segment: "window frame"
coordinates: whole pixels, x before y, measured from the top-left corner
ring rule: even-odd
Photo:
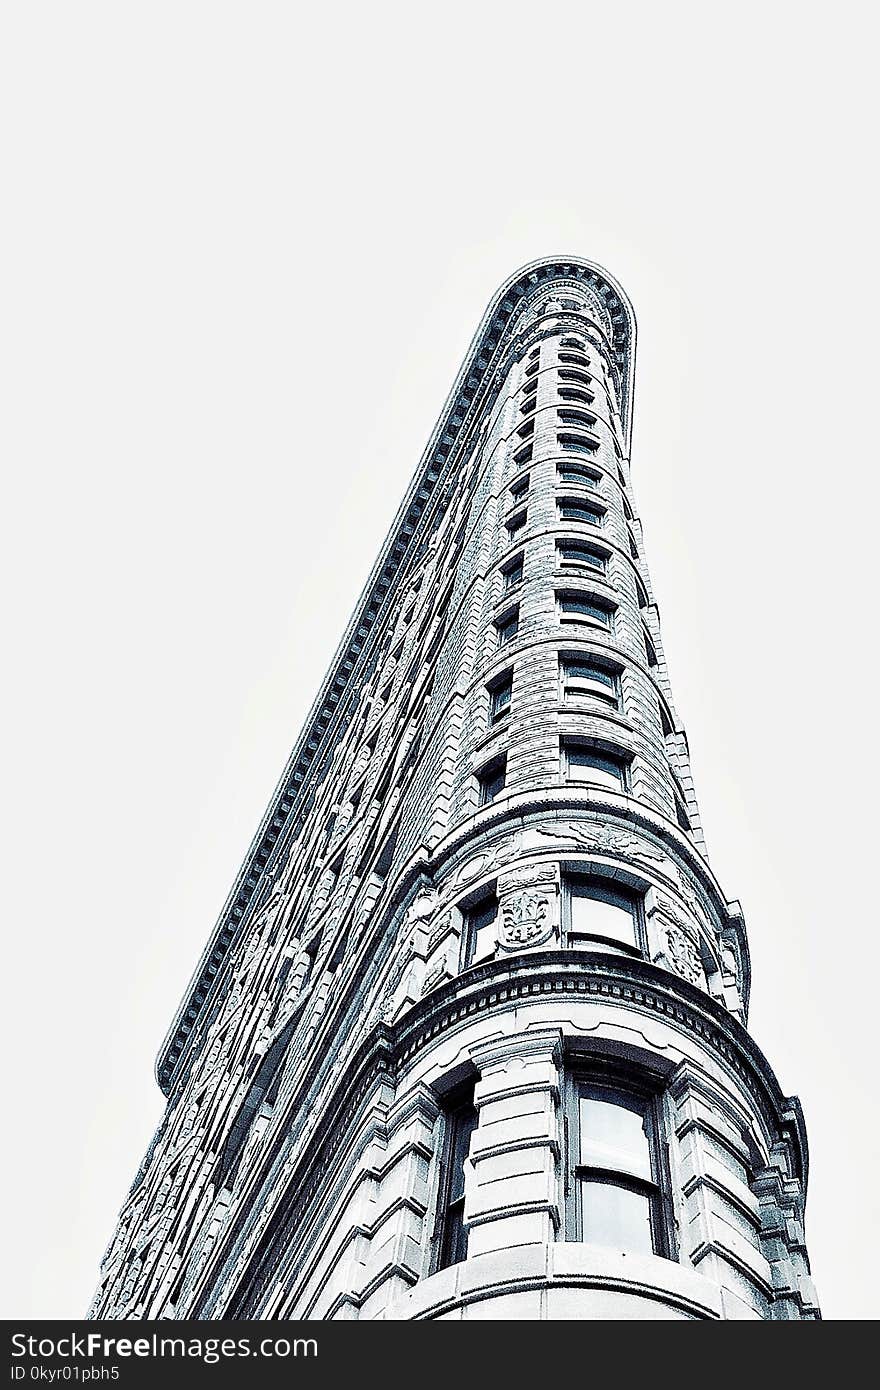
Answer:
[[[481,808],[492,804],[506,791],[507,752],[495,756],[479,768],[475,774],[478,790],[478,804]],[[493,777],[496,781],[499,774],[501,778],[500,787],[491,795],[487,795],[488,788],[493,784]]]
[[[575,866],[562,869],[561,880],[561,913],[560,924],[562,950],[592,949],[588,946],[571,945],[573,939],[598,943],[595,949],[605,950],[610,947],[624,954],[647,958],[648,943],[644,893],[604,874]],[[572,933],[572,884],[590,884],[596,888],[596,901],[602,901],[602,893],[609,899],[625,899],[632,910],[633,943],[600,933]],[[590,893],[578,896],[590,897]]]
[[[528,494],[530,489],[530,473],[526,472],[518,477],[514,478],[508,486],[508,490],[511,501],[511,505],[515,507],[521,503]]]
[[[436,1273],[467,1258],[468,1229],[463,1217],[466,1186],[464,1168],[465,1157],[461,1162],[461,1196],[453,1198],[454,1182],[457,1173],[456,1156],[460,1146],[462,1128],[468,1126],[468,1158],[474,1131],[478,1128],[479,1116],[475,1101],[475,1079],[470,1079],[443,1097],[441,1103],[443,1133],[440,1148],[440,1166],[433,1237],[434,1245],[431,1273]],[[457,1255],[459,1239],[462,1243],[463,1253]],[[455,1220],[450,1220],[455,1207]]]
[[[513,668],[508,668],[485,686],[489,697],[489,726],[496,726],[509,716],[512,702],[513,678]],[[499,704],[498,696],[507,691],[507,699]]]
[[[600,485],[602,474],[598,468],[581,462],[575,459],[562,459],[557,462],[557,482],[569,486],[583,486],[594,492]],[[568,469],[570,476],[565,476]]]
[[[519,630],[520,606],[518,602],[509,606],[493,620],[493,625],[496,635],[496,647],[500,649],[515,639]]]
[[[558,567],[561,570],[607,575],[610,556],[610,552],[588,540],[573,538],[558,538],[556,544]],[[599,563],[591,563],[586,559],[577,557],[588,556]]]
[[[560,449],[591,456],[598,452],[600,445],[598,438],[585,434],[580,434],[569,431],[562,431],[556,433],[556,442]]]
[[[464,970],[494,958],[497,951],[497,944],[491,955],[481,958],[478,962],[474,960],[478,933],[481,928],[475,926],[475,919],[489,902],[495,905],[492,922],[497,926],[500,909],[496,886],[485,885],[482,889],[460,907],[462,918],[462,930],[461,969]],[[490,922],[483,922],[483,927],[490,925]]]
[[[562,495],[557,498],[557,512],[561,521],[572,521],[599,529],[604,527],[607,514],[607,508],[591,496],[574,496]]]
[[[559,623],[567,624],[585,624],[607,632],[614,633],[617,604],[601,595],[585,590],[574,590],[556,589],[555,596]],[[583,612],[576,609],[568,609],[564,606],[566,602],[579,602],[585,605],[590,605],[605,617],[598,616],[593,612]]]
[[[622,708],[622,669],[619,664],[601,655],[590,652],[559,652],[560,701],[567,704],[580,698],[595,699],[619,712]],[[576,665],[592,668],[597,674],[593,677],[585,675],[579,677],[570,673],[568,668]]]
[[[502,579],[502,593],[507,594],[518,588],[523,582],[524,568],[524,549],[505,562],[500,568]]]
[[[528,507],[520,507],[507,517],[504,524],[509,543],[515,543],[516,537],[525,529],[528,519]]]
[[[636,1068],[610,1064],[603,1059],[573,1057],[566,1064],[563,1077],[565,1237],[568,1241],[590,1245],[584,1238],[584,1181],[592,1174],[609,1185],[640,1193],[648,1199],[652,1254],[656,1257],[677,1261],[668,1136],[663,1104],[663,1092],[657,1079]],[[644,1107],[650,1178],[641,1178],[621,1168],[606,1167],[582,1162],[580,1099],[604,1096],[632,1099]],[[644,1254],[643,1250],[623,1250],[624,1254]]]
[[[564,737],[560,741],[560,760],[562,780],[570,785],[593,786],[599,789],[628,796],[632,789],[631,764],[632,759],[624,750],[616,748],[607,748],[585,741]],[[570,771],[572,753],[590,754],[597,759],[616,764],[620,771],[620,783],[615,789],[602,782],[591,783],[587,778],[572,778]]]

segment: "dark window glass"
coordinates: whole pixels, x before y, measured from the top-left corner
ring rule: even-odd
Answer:
[[[566,698],[579,695],[596,696],[616,706],[619,702],[620,681],[618,672],[598,660],[586,658],[564,658],[562,663],[563,679],[563,693]]]
[[[478,774],[478,781],[481,805],[489,804],[504,791],[506,783],[506,758],[500,758],[495,760]]]
[[[473,965],[494,955],[497,942],[496,936],[497,900],[494,895],[484,899],[466,913],[466,944],[465,961],[466,965]]]
[[[518,480],[511,486],[510,491],[511,496],[514,502],[520,501],[529,492],[530,478],[528,474]]]
[[[464,1165],[469,1155],[471,1137],[477,1126],[477,1113],[473,1100],[472,1087],[468,1096],[459,1098],[447,1111],[444,1165],[445,1171],[441,1178],[441,1205],[439,1215],[439,1239],[437,1268],[441,1269],[464,1260],[467,1254],[467,1228],[464,1221],[465,1174]]]
[[[572,498],[560,499],[558,505],[560,514],[563,518],[570,519],[597,526],[602,525],[604,517],[604,512],[597,508],[590,506],[586,501]]]
[[[558,596],[561,614],[575,620],[580,619],[597,623],[610,629],[613,624],[613,607],[600,599],[587,594],[563,593]]]
[[[517,607],[498,620],[495,625],[500,646],[512,640],[518,632],[519,620],[519,608]]]
[[[523,576],[523,557],[520,555],[513,561],[502,571],[504,578],[504,589],[508,590],[516,586],[522,582]]]
[[[573,461],[564,461],[557,466],[557,472],[560,479],[566,482],[574,483],[593,488],[597,486],[601,476],[582,465]]]
[[[569,425],[591,427],[596,424],[596,417],[583,411],[575,409],[567,409],[559,408],[557,413],[561,421],[565,424]]]
[[[607,566],[607,556],[603,553],[582,542],[568,541],[559,541],[557,547],[561,565],[566,568],[587,568],[604,573]]]
[[[618,791],[627,790],[627,768],[623,759],[589,747],[569,744],[563,746],[565,772],[569,781],[588,783]]]
[[[511,539],[525,527],[527,518],[527,510],[522,510],[510,518],[506,523],[506,528]]]
[[[562,448],[570,451],[591,454],[598,450],[598,441],[585,436],[574,434],[565,434],[559,433],[556,440]]]
[[[492,688],[490,692],[490,717],[492,722],[496,722],[508,713],[512,697],[512,675]]]

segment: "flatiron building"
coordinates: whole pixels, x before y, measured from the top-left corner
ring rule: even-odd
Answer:
[[[717,882],[706,854],[684,730],[675,710],[629,465],[636,321],[624,292],[600,266],[572,257],[537,261],[515,274],[493,297],[159,1055],[157,1073],[168,1109],[129,1192],[104,1261],[91,1316],[139,1319],[817,1319],[804,1236],[807,1146],[800,1103],[785,1094],[747,1030],[751,965],[742,911]]]

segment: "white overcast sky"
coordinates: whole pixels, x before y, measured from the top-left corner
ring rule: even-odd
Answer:
[[[57,3],[9,0],[0,16],[3,541],[4,659],[4,1176],[5,1316],[81,1316],[120,1205],[162,1110],[153,1059],[487,302],[500,281],[541,254],[576,253],[604,263],[630,294],[639,322],[633,473],[678,710],[687,728],[712,862],[726,892],[744,903],[755,967],[751,1028],[786,1090],[803,1098],[812,1154],[807,1236],[826,1317],[873,1318],[878,1226],[876,1040],[878,834],[876,364],[878,301],[874,54],[867,4],[449,3]]]

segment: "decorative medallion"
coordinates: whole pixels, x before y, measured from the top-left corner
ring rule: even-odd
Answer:
[[[504,900],[501,905],[501,919],[499,931],[499,945],[504,949],[511,951],[542,944],[551,937],[553,930],[551,900],[547,895],[532,891],[525,891]]]

